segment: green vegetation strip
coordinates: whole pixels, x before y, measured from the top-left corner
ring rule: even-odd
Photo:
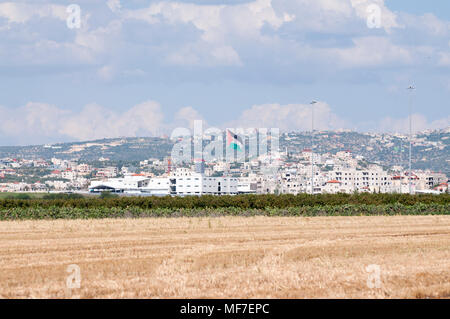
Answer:
[[[68,194],[48,194],[39,198],[17,199],[0,199],[0,220],[41,219],[82,219],[105,218],[169,217],[234,216],[347,216],[370,215],[426,215],[431,214],[450,215],[450,194],[434,195],[422,195],[414,196],[398,194],[325,194],[312,196],[307,194],[293,195],[247,195],[231,196],[149,197],[84,197],[80,195]]]
[[[244,209],[263,209],[268,207],[281,208],[311,206],[332,206],[349,204],[354,205],[373,205],[402,204],[408,206],[419,204],[433,204],[450,205],[450,194],[434,195],[377,194],[324,194],[311,196],[307,194],[291,195],[249,195],[227,196],[200,196],[172,197],[168,196],[162,197],[118,197],[102,196],[105,198],[93,197],[86,197],[76,194],[48,194],[40,199],[33,198],[25,199],[0,199],[0,209],[17,207],[30,208],[68,207],[77,208],[96,208],[100,207],[115,208],[139,207],[147,209],[160,208],[227,208],[232,207]]]
[[[149,209],[137,207],[130,207],[126,208],[116,207],[94,207],[88,208],[66,207],[59,207],[53,206],[45,208],[40,207],[32,208],[24,208],[18,207],[6,209],[0,209],[0,220],[20,220],[29,219],[33,220],[48,219],[89,219],[112,218],[132,218],[155,217],[208,217],[231,216],[242,216],[246,217],[255,216],[359,216],[382,215],[450,215],[449,205],[433,204],[424,204],[420,203],[410,206],[399,204],[371,205],[360,204],[356,205],[349,204],[345,205],[303,206],[299,207],[277,208],[251,209],[243,209],[234,207],[224,208],[182,208],[178,209],[166,208],[157,208]]]

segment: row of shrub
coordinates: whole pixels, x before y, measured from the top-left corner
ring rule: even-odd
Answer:
[[[221,208],[181,208],[177,209],[169,208],[153,208],[149,209],[136,206],[131,206],[126,208],[118,207],[91,207],[87,208],[73,207],[63,207],[57,206],[26,208],[21,207],[5,208],[0,209],[0,220],[46,219],[87,219],[110,218],[131,218],[154,217],[207,217],[230,216],[355,216],[366,215],[370,216],[375,215],[450,215],[449,206],[435,203],[429,204],[419,203],[412,205],[397,204],[368,205],[364,204],[325,205],[278,208],[268,207],[261,209],[253,208],[243,209],[235,207]]]
[[[262,209],[270,207],[276,208],[302,207],[307,206],[311,207],[320,206],[339,206],[348,204],[353,205],[379,205],[400,204],[409,206],[419,204],[436,204],[450,206],[450,194],[434,195],[383,194],[369,194],[322,194],[313,196],[308,194],[291,195],[287,194],[281,195],[249,195],[227,196],[203,196],[173,197],[169,196],[161,197],[107,197],[103,198],[93,197],[62,197],[55,195],[50,195],[46,198],[40,199],[6,199],[0,200],[0,209],[21,208],[45,208],[56,207],[79,208],[121,208],[138,207],[144,209],[166,208],[171,209],[178,209],[183,208],[192,209],[197,208],[202,209],[207,208],[214,209],[219,208]]]

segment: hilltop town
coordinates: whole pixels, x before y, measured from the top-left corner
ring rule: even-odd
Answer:
[[[170,162],[170,152],[175,143],[165,136],[157,138],[120,138],[95,141],[19,147],[0,147],[0,192],[88,192],[95,193],[107,191],[124,194],[145,195],[179,195],[269,193],[348,193],[359,192],[408,193],[410,186],[415,193],[437,193],[448,192],[448,184],[450,157],[450,128],[445,130],[422,132],[412,137],[412,174],[409,180],[408,163],[409,140],[407,135],[395,134],[358,133],[349,131],[329,132],[316,132],[314,136],[315,146],[312,153],[310,133],[291,132],[280,134],[280,149],[277,155],[278,160],[276,170],[267,173],[264,156],[243,162],[228,163],[221,161],[206,163],[187,163],[177,167]],[[315,166],[311,170],[311,154]]]

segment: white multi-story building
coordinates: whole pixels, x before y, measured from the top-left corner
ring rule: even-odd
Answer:
[[[409,182],[411,183],[411,192],[414,193],[416,192],[416,186],[419,179],[414,173],[411,176],[410,182],[408,179],[408,173],[406,172],[405,174],[401,175],[392,176],[392,187],[391,192],[396,193],[408,194],[410,191],[410,187]]]
[[[154,178],[150,178],[145,185],[139,188],[140,192],[146,194],[158,196],[166,196],[170,194],[170,181],[168,177],[156,177]]]
[[[167,177],[163,177],[151,178],[137,174],[126,176],[123,178],[113,178],[102,180],[92,181],[89,187],[90,192],[98,193],[106,191],[118,193],[141,195],[153,195],[157,196],[174,195],[184,196],[195,195],[233,195],[238,193],[238,178],[232,177],[208,177],[185,168],[180,168]]]
[[[118,168],[116,167],[105,167],[107,168],[102,168],[98,169],[97,173],[97,177],[102,177],[109,178],[116,177],[118,173]]]
[[[375,168],[367,170],[347,169],[339,169],[328,172],[329,181],[325,185],[324,191],[329,192],[336,192],[336,189],[340,189],[337,192],[349,193],[358,192],[371,192],[388,193],[392,191],[392,181],[388,173],[380,168]]]
[[[95,193],[107,191],[117,193],[135,194],[152,195],[156,195],[160,196],[169,195],[169,180],[167,177],[151,178],[137,174],[125,176],[124,178],[116,178],[96,181],[92,181],[89,187],[89,191]]]
[[[329,193],[333,194],[346,192],[346,190],[341,188],[341,186],[342,182],[335,180],[331,180],[327,182],[326,182],[322,189],[323,192],[325,193]]]
[[[238,180],[238,193],[241,194],[253,194],[257,193],[259,180],[258,176],[256,174],[252,174],[247,177],[239,177]]]
[[[90,174],[92,170],[92,167],[90,165],[86,164],[78,164],[80,165],[76,166],[76,170],[79,174],[84,175]]]
[[[203,174],[194,172],[186,168],[179,168],[169,176],[170,184],[170,193],[173,195],[189,196],[187,195],[233,195],[238,193],[238,178],[234,177],[212,177],[203,175]]]
[[[61,177],[65,179],[72,180],[74,180],[77,176],[76,172],[75,172],[70,169],[68,169],[62,172],[61,173]]]
[[[298,194],[305,191],[305,187],[304,185],[305,181],[305,177],[300,175],[297,175],[295,171],[289,171],[281,174],[281,188],[280,193],[287,194]]]
[[[230,164],[226,162],[216,162],[213,167],[213,171],[218,172],[228,171],[230,168]]]

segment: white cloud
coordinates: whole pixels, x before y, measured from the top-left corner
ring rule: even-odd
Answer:
[[[97,72],[98,76],[103,80],[107,82],[112,80],[114,77],[116,73],[116,72],[113,66],[109,65],[108,65],[101,67]]]
[[[124,9],[119,0],[109,0],[105,3],[89,6],[82,5],[82,29],[72,30],[60,43],[45,36],[44,32],[25,32],[27,37],[19,47],[8,47],[9,54],[0,54],[1,61],[15,60],[30,64],[38,57],[39,63],[60,65],[74,61],[89,64],[101,64],[108,55],[122,56],[141,50],[151,55],[155,62],[172,65],[219,66],[245,66],[253,57],[268,59],[273,56],[278,57],[268,63],[300,63],[313,60],[319,63],[337,59],[341,67],[369,67],[393,63],[410,63],[420,49],[396,43],[395,30],[405,26],[426,29],[432,37],[447,37],[450,29],[448,22],[440,20],[430,13],[420,16],[394,13],[387,8],[384,0],[259,0],[238,4],[209,5],[171,1],[153,2],[143,9]],[[5,17],[11,23],[28,23],[32,17],[67,19],[66,6],[59,5],[5,2],[0,5],[0,17]],[[163,39],[157,45],[132,27],[136,20],[157,26],[155,30],[185,27],[187,33],[197,29],[197,34],[175,41]],[[373,36],[365,24],[368,15],[367,8],[371,3],[380,6],[382,26],[386,32],[382,35]],[[311,32],[337,36],[323,47],[320,38],[305,41],[303,36]],[[428,46],[428,51],[439,55],[439,65],[448,65],[448,52]],[[89,19],[108,7],[117,14],[108,19]],[[132,39],[121,37],[125,29]],[[102,25],[91,26],[88,22],[95,24],[100,20]],[[354,46],[347,46],[350,36]],[[342,35],[346,37],[345,41],[339,43]],[[61,28],[66,30],[65,23],[61,23]],[[120,63],[125,59],[114,59]],[[0,26],[0,32],[6,27]],[[183,32],[177,36],[183,37]],[[125,69],[132,67],[124,65]]]
[[[193,107],[189,106],[188,107],[184,107],[179,110],[175,115],[175,119],[174,117],[176,127],[187,127],[191,129],[193,129],[194,125],[194,121],[198,120],[202,120],[204,126],[208,126],[202,115],[196,110]]]
[[[0,115],[3,119],[0,134],[21,140],[18,142],[37,143],[48,141],[87,140],[127,136],[159,135],[160,133],[168,131],[176,126],[193,128],[193,120],[203,120],[204,128],[208,125],[201,114],[191,106],[181,108],[174,116],[170,125],[164,123],[164,117],[160,105],[153,101],[147,101],[131,108],[124,112],[118,112],[96,104],[89,104],[77,112],[62,109],[53,105],[31,102],[24,106],[16,109],[0,107]],[[255,127],[279,128],[284,131],[293,130],[311,130],[311,105],[293,104],[284,105],[276,104],[265,104],[263,105],[256,105],[242,112],[238,119],[230,123],[223,123],[223,127]],[[320,102],[315,105],[315,129],[335,129],[345,127],[345,122],[333,113],[326,103]]]
[[[201,42],[190,44],[188,44],[181,48],[181,49],[169,54],[165,60],[168,64],[177,65],[188,65],[211,66],[241,66],[242,62],[237,52],[231,46],[216,46]]]
[[[313,1],[307,0],[273,0],[272,5],[278,14],[285,12],[296,17],[294,24],[299,32],[321,32],[335,34],[349,33],[356,34],[354,33],[362,34],[368,31],[366,23],[370,13],[367,10],[370,5],[377,5],[380,11],[380,27],[388,33],[394,29],[400,27],[396,15],[386,7],[383,0],[317,0]],[[359,28],[357,31],[355,27]]]
[[[346,23],[351,19],[353,12],[352,6],[349,1],[335,0],[318,0],[314,1],[304,0],[293,1],[289,0],[273,0],[273,6],[278,14],[285,12],[296,17],[293,22],[296,31],[301,32],[309,31],[316,32],[330,31],[334,32],[338,32],[342,30],[342,25]]]
[[[428,13],[420,17],[416,18],[416,22],[414,23],[419,23],[428,30],[429,33],[436,36],[448,36],[450,33],[450,23],[445,21],[443,21],[438,18],[435,15]]]
[[[1,37],[5,39],[0,41],[0,64],[9,65],[35,65],[44,66],[48,65],[67,66],[82,63],[92,64],[100,50],[95,51],[103,42],[104,35],[96,38],[89,42],[86,38],[89,32],[87,22],[90,16],[88,12],[82,11],[81,20],[82,18],[81,29],[69,29],[65,23],[69,15],[66,10],[67,6],[49,4],[7,3],[0,3],[0,17],[7,18],[7,26],[0,27]],[[47,19],[46,24],[41,24],[41,19]],[[50,23],[47,18],[57,19]]]
[[[237,52],[231,47],[229,46],[224,46],[220,47],[217,47],[212,50],[211,54],[214,58],[216,60],[221,62],[222,64],[227,65],[242,65],[242,63]]]
[[[450,52],[439,52],[438,55],[439,56],[438,65],[443,66],[450,66]]]
[[[422,114],[416,113],[411,115],[412,130],[414,133],[426,130],[433,129],[440,129],[450,127],[450,116],[444,117],[440,119],[432,121],[428,121],[426,117]],[[409,122],[410,117],[409,116],[405,118],[397,118],[387,117],[381,120],[378,125],[376,130],[382,132],[392,132],[405,133],[409,132]]]
[[[107,5],[112,12],[117,12],[121,9],[121,5],[120,0],[108,0],[107,3]]]
[[[450,31],[450,22],[442,20],[437,17],[433,14],[427,13],[421,16],[413,15],[405,13],[401,13],[401,19],[403,23],[409,30],[409,32],[415,32],[417,36],[420,33],[432,37],[444,38],[448,38]]]
[[[160,104],[153,101],[149,101],[136,105],[124,112],[115,111],[97,104],[89,104],[77,112],[66,110],[50,104],[30,102],[24,106],[16,109],[12,109],[0,106],[0,117],[2,121],[0,128],[0,136],[7,138],[15,144],[38,144],[48,142],[79,140],[88,140],[126,136],[128,137],[161,135],[168,132],[176,127],[186,127],[193,129],[194,120],[202,120],[204,129],[208,126],[203,117],[197,110],[190,106],[181,108],[170,120],[171,124],[166,123]],[[311,131],[311,105],[299,104],[289,104],[283,105],[274,103],[270,104],[255,105],[248,109],[244,110],[236,120],[220,125],[220,127],[251,128],[278,128],[282,131]],[[327,103],[321,102],[314,105],[314,130],[336,130],[350,127],[352,123],[336,115]],[[363,124],[377,131],[384,132],[396,132],[407,133],[409,129],[409,118],[397,118],[387,117],[381,120]],[[430,129],[437,129],[450,127],[450,115],[430,122],[423,114],[413,114],[412,120],[414,132]]]
[[[396,28],[401,27],[398,23],[396,14],[389,10],[385,5],[385,0],[351,0],[352,7],[355,9],[357,15],[360,19],[367,20],[371,12],[367,12],[370,5],[376,5],[380,10],[380,23],[381,21],[380,27],[384,29],[385,31],[390,32],[392,28]]]
[[[41,18],[45,17],[49,17],[56,18],[62,20],[67,20],[66,6],[59,5],[39,4],[30,4],[9,2],[0,3],[0,17],[6,18],[9,23],[25,23],[33,17],[36,16]]]
[[[279,17],[271,6],[271,0],[255,0],[257,1],[236,5],[199,5],[191,3],[173,2],[160,2],[151,4],[148,8],[135,10],[128,10],[121,16],[125,19],[134,19],[146,21],[150,24],[191,24],[202,33],[198,40],[185,46],[180,50],[173,51],[166,57],[166,62],[175,64],[188,65],[196,64],[207,65],[242,65],[241,61],[238,53],[232,43],[238,40],[247,39],[262,40],[261,29],[266,24],[276,29],[285,23],[293,20],[296,16],[283,12]]]
[[[22,141],[40,142],[44,140],[56,140],[61,139],[86,140],[110,137],[153,135],[160,133],[164,129],[163,116],[160,105],[152,100],[135,106],[124,112],[117,112],[96,104],[88,104],[79,112],[75,112],[61,109],[53,105],[31,102],[24,106],[17,109],[10,109],[0,106],[0,115],[2,119],[2,125],[0,131],[2,135],[18,138]]]
[[[292,104],[282,105],[276,104],[271,104],[255,105],[248,109],[243,111],[237,120],[227,124],[228,127],[259,128],[278,128],[283,131],[298,130],[304,131],[311,130],[311,105],[299,104]],[[320,102],[314,105],[314,128],[319,130],[332,129],[338,129],[346,126],[346,122],[333,113],[329,105],[323,102]]]
[[[74,116],[65,119],[64,123],[59,129],[58,133],[78,139],[82,140],[109,137],[128,136],[151,135],[157,134],[163,127],[163,115],[159,104],[152,101],[148,101],[135,106],[128,110],[122,113],[112,111],[104,107],[95,104],[91,104],[84,107],[82,111]]]
[[[387,37],[361,37],[353,40],[355,46],[348,48],[331,50],[335,55],[337,59],[341,64],[342,66],[353,67],[369,66],[369,67],[389,64],[393,63],[400,64],[411,63],[413,59],[411,55],[407,49],[394,44]]]
[[[171,24],[182,23],[191,23],[199,30],[203,31],[202,40],[209,42],[219,42],[224,33],[230,33],[251,36],[258,35],[261,28],[266,23],[275,28],[279,28],[282,24],[293,20],[294,16],[288,14],[288,13],[278,16],[273,9],[271,0],[257,0],[252,2],[236,5],[198,5],[193,3],[173,2],[164,2],[152,3],[148,8],[133,10],[127,10],[123,17],[127,19],[137,19],[146,21],[151,24],[158,23],[167,23]]]
[[[100,27],[96,29],[90,30],[86,27],[78,31],[75,38],[74,43],[75,44],[81,47],[87,48],[94,53],[102,53],[117,46],[119,42],[120,33],[122,29],[122,23],[117,20],[113,20],[104,27]]]

